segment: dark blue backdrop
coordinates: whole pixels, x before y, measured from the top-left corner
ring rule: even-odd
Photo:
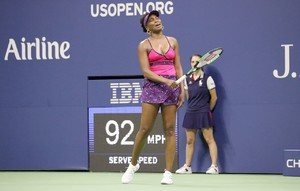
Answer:
[[[139,0],[126,1],[72,0],[43,0],[1,0],[0,5],[0,155],[0,170],[88,170],[88,140],[87,87],[88,76],[141,75],[137,57],[137,44],[147,36],[139,27],[140,13],[154,7],[161,8],[161,18],[165,26],[164,34],[176,37],[180,44],[182,64],[186,72],[189,67],[188,57],[194,53],[202,53],[219,46],[224,47],[225,51],[221,58],[214,64],[206,68],[216,81],[219,100],[215,111],[216,129],[216,138],[219,148],[219,164],[222,171],[232,173],[282,173],[283,150],[300,148],[299,88],[300,56],[300,26],[298,21],[300,16],[300,2],[296,0],[244,0],[214,0],[164,1],[156,2]],[[209,165],[208,147],[198,138],[193,163],[194,171],[204,171]],[[184,164],[185,142],[185,135],[181,127],[184,108],[179,111],[179,165]],[[120,16],[114,10],[121,10]],[[43,59],[39,58],[38,54],[44,55]]]

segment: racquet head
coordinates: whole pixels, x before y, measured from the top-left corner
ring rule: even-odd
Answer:
[[[211,63],[217,59],[223,52],[223,48],[219,47],[214,49],[213,49],[208,52],[201,57],[194,67],[199,68],[203,67],[203,66]]]
[[[192,74],[199,69],[205,65],[209,64],[216,60],[222,53],[223,52],[223,48],[219,47],[211,50],[202,56],[197,62],[186,74],[182,76],[177,80],[176,79],[176,84],[178,84],[182,82],[186,77]]]

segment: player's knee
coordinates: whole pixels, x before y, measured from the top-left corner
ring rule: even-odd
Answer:
[[[165,136],[174,136],[175,135],[174,126],[170,125],[168,125],[164,128]]]
[[[150,133],[151,132],[151,128],[144,127],[140,127],[139,132],[143,137],[147,137]]]

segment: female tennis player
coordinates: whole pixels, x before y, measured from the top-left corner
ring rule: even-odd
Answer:
[[[173,184],[172,171],[176,147],[175,127],[176,119],[176,112],[179,107],[181,107],[184,101],[184,96],[183,83],[179,83],[178,87],[174,81],[183,75],[182,67],[180,62],[179,45],[177,41],[174,37],[166,36],[162,33],[164,27],[160,18],[159,17],[159,12],[154,10],[143,15],[140,21],[143,32],[147,32],[149,35],[146,39],[140,42],[138,46],[138,56],[141,69],[145,78],[141,97],[142,107],[141,121],[138,133],[136,135],[132,155],[132,160],[122,178],[122,183],[128,183],[132,181],[134,174],[139,168],[138,158],[146,141],[146,139],[153,127],[159,109],[161,109],[163,120],[163,128],[166,139],[165,146],[165,161],[166,165],[161,182],[161,184]]]

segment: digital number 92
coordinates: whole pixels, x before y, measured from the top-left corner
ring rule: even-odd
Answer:
[[[129,129],[125,136],[121,139],[121,145],[133,145],[134,143],[134,141],[132,141],[128,140],[128,139],[133,132],[134,130],[134,123],[130,120],[124,120],[119,127],[119,124],[114,120],[109,120],[106,124],[105,129],[106,133],[109,137],[106,138],[106,142],[110,145],[114,145],[118,143],[120,139],[120,128],[124,129],[124,128],[128,127]]]

